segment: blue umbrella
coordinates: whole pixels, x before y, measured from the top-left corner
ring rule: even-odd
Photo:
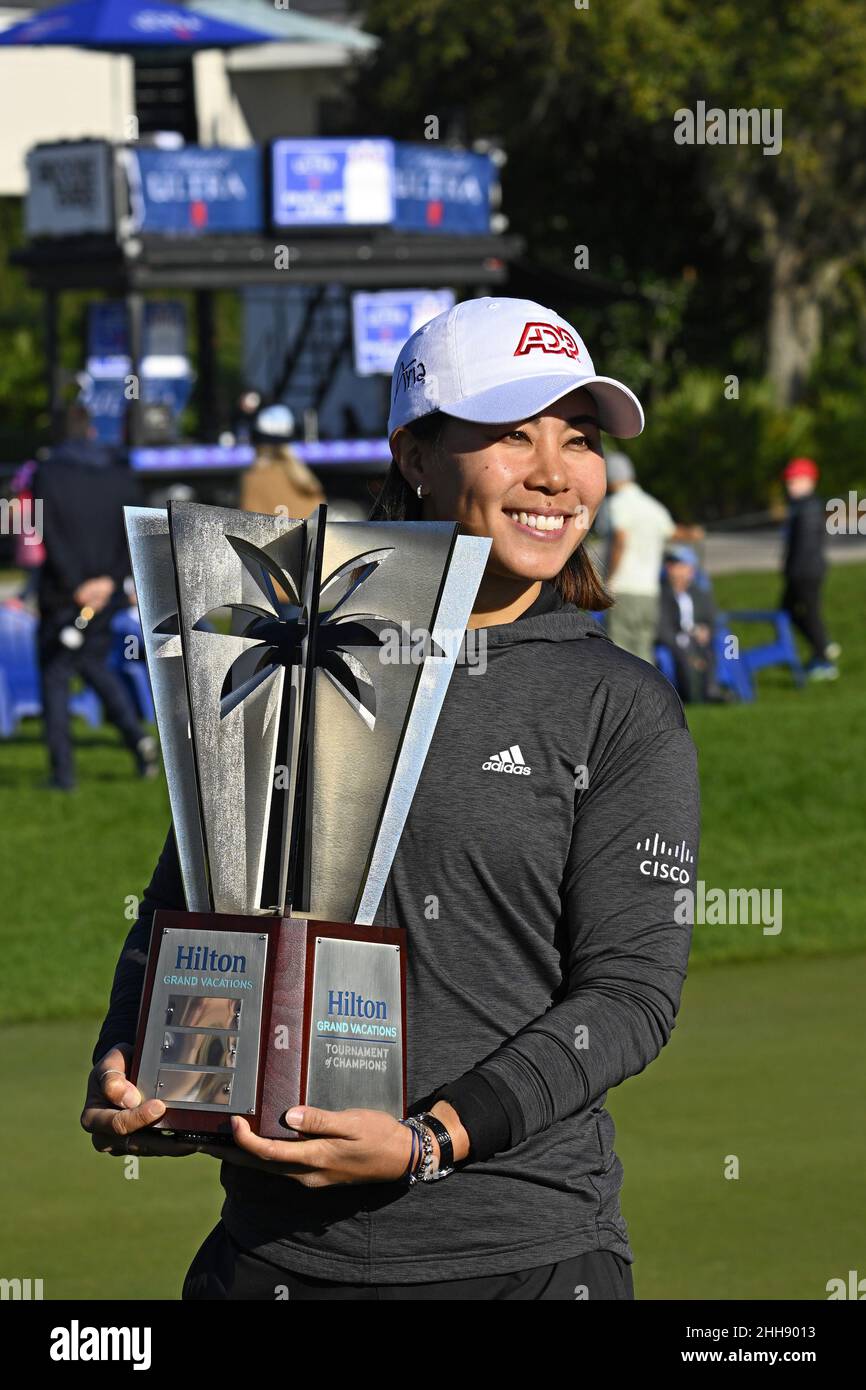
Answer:
[[[136,4],[134,0],[77,0],[73,3],[46,10],[0,33],[0,45],[74,46],[107,51],[126,52],[140,48],[182,48],[190,50],[233,47],[274,41],[272,34],[227,22],[191,9],[156,2]]]
[[[238,18],[245,26],[264,29],[272,40],[292,43],[317,42],[334,45],[358,53],[374,52],[380,45],[380,39],[347,24],[340,24],[299,13],[283,7],[276,8],[269,0],[189,0],[190,7],[215,19],[224,20]]]

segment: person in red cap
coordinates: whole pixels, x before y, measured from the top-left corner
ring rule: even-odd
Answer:
[[[790,501],[785,535],[784,590],[780,605],[812,647],[812,656],[807,665],[807,673],[811,679],[834,679],[839,675],[834,660],[839,654],[839,646],[828,642],[821,609],[821,592],[826,570],[824,547],[826,532],[824,505],[815,492],[819,471],[815,462],[808,458],[796,458],[787,463],[782,475]]]

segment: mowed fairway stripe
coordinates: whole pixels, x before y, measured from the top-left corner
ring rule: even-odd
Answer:
[[[863,1100],[866,1089],[866,1052],[861,1045],[866,955],[845,958],[781,959],[763,964],[714,965],[691,971],[685,986],[682,1007],[671,1041],[651,1066],[610,1094],[617,1131],[615,1148],[624,1166],[623,1212],[630,1228],[637,1298],[826,1299],[826,1281],[863,1267],[862,1212],[866,1206],[866,1123]],[[739,1179],[724,1177],[727,1155],[739,1159]]]

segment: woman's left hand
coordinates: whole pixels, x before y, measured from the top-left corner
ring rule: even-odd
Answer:
[[[406,1173],[412,1148],[411,1131],[388,1113],[370,1109],[325,1110],[309,1106],[302,1106],[287,1113],[287,1123],[306,1137],[296,1140],[277,1140],[260,1137],[253,1133],[247,1120],[240,1116],[232,1116],[233,1139],[239,1150],[253,1158],[253,1166],[272,1167],[274,1172],[294,1178],[305,1187],[321,1187],[341,1184],[396,1181]],[[223,1151],[218,1155],[232,1162],[232,1153]]]

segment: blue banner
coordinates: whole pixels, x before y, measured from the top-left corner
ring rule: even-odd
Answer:
[[[453,290],[409,290],[357,293],[352,296],[355,371],[361,376],[382,373],[391,374],[402,346],[417,329],[454,305],[455,297]]]
[[[147,149],[126,151],[133,225],[138,232],[183,235],[205,235],[209,233],[258,233],[264,229],[262,170],[262,152],[261,148],[233,149],[187,147],[177,150]]]
[[[394,144],[391,140],[284,139],[274,141],[271,148],[272,172],[272,217],[275,226],[385,225],[392,222],[394,215]]]
[[[108,300],[89,305],[87,331],[86,384],[82,394],[100,443],[119,446],[123,439],[127,402],[127,378],[131,370],[126,307],[123,302]],[[187,328],[184,304],[177,301],[157,300],[145,304],[140,396],[145,403],[165,405],[175,422],[188,403],[194,381],[187,353]]]
[[[495,175],[494,165],[487,155],[399,143],[396,147],[395,167],[396,213],[394,226],[402,230],[467,234],[487,234],[490,230],[490,194]]]
[[[128,333],[126,305],[124,301],[109,300],[93,303],[88,307],[87,328],[87,359],[88,371],[96,364],[98,369],[109,370],[112,363],[119,365],[128,363]]]
[[[146,303],[143,330],[143,357],[187,357],[187,321],[185,307],[182,302],[171,300],[151,300]]]

